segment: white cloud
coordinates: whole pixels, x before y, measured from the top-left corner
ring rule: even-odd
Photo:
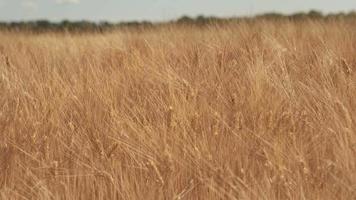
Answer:
[[[30,11],[34,11],[38,9],[38,6],[37,1],[33,0],[25,0],[21,2],[21,6],[26,9]]]
[[[56,0],[56,3],[59,4],[79,4],[80,2],[80,0]]]

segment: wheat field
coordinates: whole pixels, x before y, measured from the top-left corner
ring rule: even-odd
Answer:
[[[99,34],[91,33],[45,33],[39,34],[5,31],[0,32],[0,199],[99,199],[233,199],[250,200],[268,199],[322,200],[333,199],[356,200],[356,22],[344,20],[325,21],[321,20],[289,21],[256,20],[204,26],[170,25],[141,30],[118,30]]]

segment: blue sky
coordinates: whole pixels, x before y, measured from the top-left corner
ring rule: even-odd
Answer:
[[[118,21],[141,20],[163,21],[177,18],[183,15],[195,16],[201,14],[205,15],[224,16],[232,16],[251,15],[271,11],[276,11],[286,13],[290,13],[298,11],[307,11],[311,9],[316,9],[325,12],[332,12],[356,10],[356,0],[0,0],[0,21],[11,21],[41,19],[47,19],[57,21],[65,19],[74,20],[80,20],[84,19],[88,20],[99,21],[104,20],[117,22]]]

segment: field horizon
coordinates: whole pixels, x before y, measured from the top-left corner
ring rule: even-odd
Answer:
[[[171,25],[137,31],[128,29],[99,34],[89,33],[54,33],[30,34],[26,32],[0,31],[0,199],[189,199],[318,199],[322,200],[333,199],[354,200],[356,196],[356,23],[351,20],[310,20],[299,21],[279,20],[257,20],[249,22],[212,24],[203,27]]]

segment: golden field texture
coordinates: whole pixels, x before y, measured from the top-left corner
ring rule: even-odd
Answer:
[[[178,199],[282,199],[311,199],[316,200],[333,199],[354,200],[356,195],[356,23],[341,20],[331,21],[261,21],[198,27],[173,25],[138,31],[130,30],[121,30],[100,34],[84,34],[54,33],[34,34],[10,32],[0,32],[0,199]]]

